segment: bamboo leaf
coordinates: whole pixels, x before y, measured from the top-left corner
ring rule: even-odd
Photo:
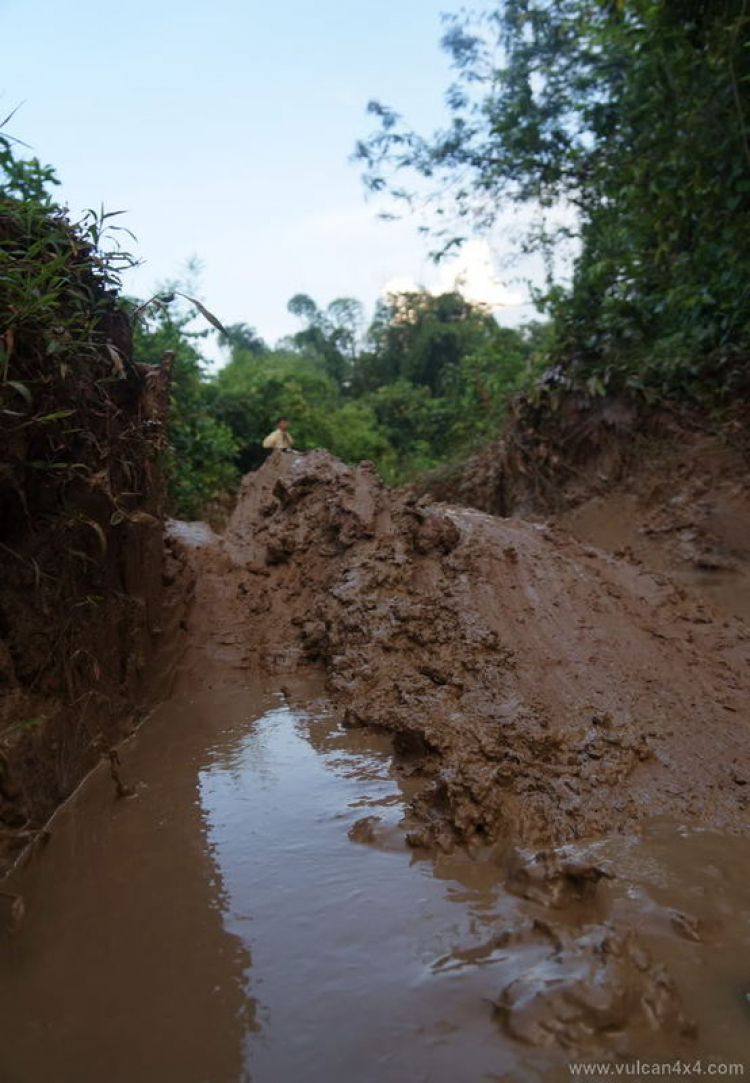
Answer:
[[[24,384],[18,381],[5,381],[5,385],[14,389],[27,403],[31,408],[32,404],[32,396],[28,387]]]
[[[96,534],[100,544],[102,552],[102,555],[106,555],[108,546],[107,543],[107,539],[103,529],[100,524],[90,518],[82,517],[81,521],[92,529]]]
[[[195,306],[208,322],[223,334],[227,335],[226,329],[220,321],[198,300],[177,291],[177,295],[182,297],[189,301]]]
[[[71,416],[75,413],[76,410],[68,409],[54,412],[34,419],[37,423],[43,423]]]

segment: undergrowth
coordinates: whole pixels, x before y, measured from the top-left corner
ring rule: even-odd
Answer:
[[[160,504],[159,455],[163,445],[162,426],[143,412],[146,377],[131,360],[131,326],[118,301],[119,272],[134,261],[112,241],[114,213],[88,212],[80,223],[72,224],[50,196],[54,173],[35,161],[17,162],[10,139],[0,135],[0,508],[0,644],[3,648],[0,683],[32,697],[54,696],[77,711],[84,723],[90,703],[111,698],[128,678],[121,662],[143,619],[144,603],[133,596],[129,566],[136,558],[138,543],[133,532],[156,523]],[[40,712],[38,726],[12,716],[8,732],[34,732],[48,716]]]

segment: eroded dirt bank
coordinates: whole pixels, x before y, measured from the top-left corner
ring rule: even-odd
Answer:
[[[312,664],[324,667],[330,694],[350,725],[373,725],[392,733],[400,771],[425,782],[415,802],[423,823],[413,834],[412,843],[498,840],[544,847],[613,830],[624,832],[646,819],[664,815],[725,829],[742,829],[747,821],[750,750],[746,678],[750,639],[743,623],[719,617],[665,580],[583,545],[560,530],[456,508],[424,504],[385,489],[367,466],[349,468],[318,450],[305,455],[277,454],[258,472],[247,477],[224,540],[202,548],[202,577],[192,619],[198,636],[220,639],[237,664],[282,673]],[[217,612],[223,612],[221,631],[214,628]]]
[[[169,577],[170,554],[164,551],[161,455],[164,445],[170,374],[169,357],[160,365],[138,365],[131,360],[131,325],[88,265],[85,245],[79,247],[73,283],[88,300],[92,337],[73,362],[53,352],[54,329],[45,326],[4,336],[10,375],[0,390],[2,437],[0,441],[0,873],[35,836],[46,820],[102,755],[111,755],[113,772],[117,771],[115,746],[158,693],[159,675],[151,665],[162,630],[171,638],[174,613],[162,604],[163,572]],[[8,241],[8,218],[0,215],[0,239]]]
[[[493,514],[557,522],[580,539],[656,571],[667,571],[683,586],[707,598],[724,613],[750,620],[750,526],[748,414],[741,405],[721,420],[687,410],[676,411],[618,399],[591,400],[571,395],[544,400],[538,406],[519,398],[505,432],[457,469],[425,479],[424,485],[435,498],[477,508]]]

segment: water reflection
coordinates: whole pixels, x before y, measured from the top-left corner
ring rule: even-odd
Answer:
[[[262,1033],[246,1043],[247,1064],[256,1083],[302,1078],[311,1083],[355,1079],[375,1083],[449,1082],[465,1077],[466,1056],[472,1057],[475,1080],[490,1079],[499,1068],[511,1069],[517,1059],[493,1023],[487,1000],[497,991],[495,975],[481,964],[481,942],[498,913],[498,870],[489,866],[481,878],[469,858],[453,858],[450,880],[428,861],[415,862],[401,827],[405,798],[390,768],[390,740],[383,735],[343,730],[320,702],[305,710],[293,708],[282,698],[220,759],[216,758],[201,773],[200,788],[211,840],[227,892],[226,930],[245,939],[254,959],[248,992],[264,1003]],[[464,969],[471,966],[471,944],[478,950],[471,980],[435,962],[465,951]],[[351,841],[350,830],[368,812],[378,816],[370,843]],[[466,873],[466,885],[454,877]],[[504,895],[504,905],[517,905]]]
[[[472,1080],[550,1080],[566,1069],[564,1049],[526,1049],[506,1040],[493,1019],[491,1005],[501,988],[526,970],[548,966],[549,942],[543,937],[516,937],[537,919],[550,920],[549,910],[505,891],[502,852],[488,849],[472,857],[462,852],[430,858],[405,847],[404,814],[413,783],[401,785],[392,771],[388,736],[341,728],[320,703],[298,710],[282,699],[240,742],[244,779],[234,776],[231,802],[214,766],[202,780],[202,794],[228,893],[228,929],[246,937],[254,957],[253,989],[267,1007],[263,1039],[247,1044],[247,1061],[258,1083],[286,1078],[406,1083],[418,1078],[440,1083],[466,1078],[466,1063],[472,1063]],[[638,931],[658,959],[668,962],[686,996],[688,1011],[701,1022],[699,1051],[739,1058],[747,1035],[737,1016],[747,1008],[741,997],[737,947],[748,947],[747,839],[702,836],[671,825],[654,825],[644,838],[593,840],[579,848],[616,875],[603,893],[599,914]],[[710,896],[712,882],[726,893],[719,904],[727,934],[700,945],[686,940],[675,908]],[[582,914],[556,912],[554,922],[574,929]],[[250,846],[253,858],[240,859]]]
[[[135,801],[114,801],[106,772],[96,776],[58,818],[48,852],[16,875],[9,889],[24,892],[31,915],[15,938],[2,943],[0,1079],[5,1083],[135,1083],[276,1083],[290,1079],[313,1083],[437,1083],[553,1080],[565,1077],[565,1050],[535,1050],[509,1041],[494,1020],[491,1006],[503,986],[547,958],[548,945],[513,935],[549,912],[504,890],[501,852],[429,856],[405,846],[405,809],[415,784],[393,774],[388,736],[342,728],[310,685],[260,692],[218,681],[194,696],[177,696],[159,712],[123,755],[123,776],[139,790]],[[602,907],[612,919],[635,928],[674,973],[701,1028],[700,1050],[740,1061],[747,1034],[747,950],[750,945],[749,841],[657,823],[641,838],[596,839],[580,845],[581,851],[617,877],[603,885]],[[558,911],[555,923],[574,920]]]
[[[160,711],[123,754],[123,776],[138,786],[136,799],[115,801],[107,771],[98,772],[54,821],[52,839],[43,854],[13,876],[8,889],[23,893],[29,914],[18,932],[0,942],[0,1014],[4,1033],[0,1049],[0,1078],[5,1083],[133,1083],[137,1080],[176,1083],[237,1083],[246,1079],[243,1050],[247,1035],[257,1027],[254,1002],[245,995],[251,960],[245,941],[226,932],[222,916],[227,903],[221,868],[215,862],[197,790],[197,770],[217,729],[216,702],[175,700]]]

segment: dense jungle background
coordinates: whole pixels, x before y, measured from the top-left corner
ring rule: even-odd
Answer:
[[[457,293],[412,292],[381,299],[368,326],[360,300],[293,296],[288,307],[301,321],[298,333],[270,347],[252,329],[252,297],[245,313],[223,313],[220,298],[209,299],[223,330],[212,329],[183,296],[199,289],[194,283],[167,283],[150,303],[120,295],[116,305],[133,326],[133,360],[156,365],[166,350],[175,353],[166,468],[170,511],[194,518],[232,491],[240,474],[263,461],[259,443],[281,413],[286,415],[299,448],[325,447],[348,462],[370,459],[387,482],[399,484],[442,464],[460,460],[499,432],[512,397],[519,392],[552,411],[561,395],[622,396],[648,403],[686,403],[708,416],[732,409],[747,396],[750,313],[750,178],[748,13],[746,2],[583,0],[509,0],[495,9],[448,20],[442,44],[451,56],[457,79],[446,95],[452,118],[444,130],[426,136],[411,130],[389,105],[369,103],[378,126],[355,150],[370,189],[391,194],[395,213],[427,213],[436,259],[453,249],[473,229],[490,227],[513,206],[526,224],[520,245],[543,253],[550,269],[546,288],[535,291],[540,317],[517,330]],[[84,261],[102,293],[117,289],[131,239],[104,210],[70,226],[54,198],[56,175],[5,133],[0,136],[2,299],[1,408],[4,422],[60,434],[54,454],[35,469],[68,469],[63,437],[70,419],[35,393],[51,365],[73,369],[88,366],[98,333],[76,313],[81,285],[71,288]],[[18,343],[33,329],[51,331],[38,372],[18,374]],[[570,282],[554,279],[554,255],[562,244],[576,252]],[[228,361],[217,370],[204,356],[208,334],[219,334]]]

